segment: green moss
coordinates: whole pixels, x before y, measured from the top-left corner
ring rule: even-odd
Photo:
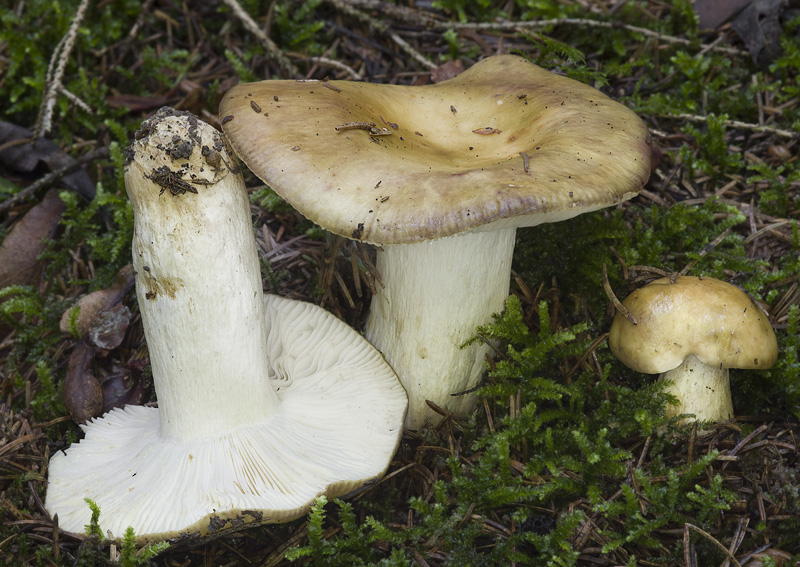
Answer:
[[[49,352],[61,339],[59,324],[61,315],[66,308],[66,302],[51,296],[43,297],[39,291],[29,286],[10,286],[0,290],[0,319],[16,330],[15,339],[7,359],[8,369],[12,374],[24,363],[45,361],[48,366],[55,366],[49,360]]]
[[[82,545],[75,564],[84,566],[104,565],[124,567],[149,567],[151,559],[169,548],[169,542],[150,543],[140,548],[136,544],[136,536],[132,527],[128,527],[122,537],[118,558],[111,561],[102,561],[102,550],[107,542],[100,524],[101,509],[92,499],[84,498],[91,511],[90,523],[86,525],[86,533],[88,545]]]
[[[661,547],[661,542],[654,534],[668,525],[682,524],[690,518],[692,523],[699,526],[711,526],[719,517],[721,511],[729,509],[730,505],[736,498],[735,492],[723,488],[723,476],[715,475],[708,484],[708,488],[695,484],[717,457],[718,452],[712,452],[695,462],[679,469],[666,470],[666,480],[654,482],[646,472],[639,469],[634,470],[636,490],[629,484],[622,484],[620,496],[613,500],[608,500],[598,495],[596,491],[590,491],[589,497],[592,504],[592,511],[609,520],[609,525],[624,524],[624,530],[604,529],[600,533],[608,539],[602,551],[607,553],[629,544],[655,549]]]
[[[738,152],[729,152],[726,134],[726,125],[727,115],[706,115],[706,119],[702,127],[698,127],[692,124],[686,124],[682,130],[694,138],[696,149],[685,145],[681,149],[681,158],[689,167],[690,172],[700,171],[710,176],[715,182],[725,175],[741,170],[744,165],[744,160]]]
[[[758,195],[760,209],[766,214],[779,217],[789,217],[791,211],[797,208],[800,203],[800,194],[796,193],[794,195],[789,191],[794,184],[800,183],[800,168],[796,159],[794,162],[772,166],[762,162],[749,165],[748,169],[752,174],[748,176],[746,183],[764,187]],[[797,242],[793,245],[797,250]]]
[[[4,11],[0,17],[0,43],[4,44],[8,65],[4,70],[4,80],[0,86],[0,97],[9,102],[4,109],[5,114],[19,124],[34,124],[45,88],[47,68],[54,50],[68,29],[77,10],[80,0],[37,0],[25,3],[24,8]],[[106,99],[113,85],[92,74],[83,61],[83,55],[100,50],[119,41],[132,25],[140,10],[140,3],[135,0],[121,0],[114,3],[113,9],[97,9],[91,4],[77,34],[72,56],[66,62],[63,82],[66,89],[89,105],[93,113],[77,108],[67,97],[59,96],[56,103],[54,116],[60,138],[71,144],[74,134],[79,133],[88,138],[87,132],[96,132],[105,116],[121,116],[124,110],[109,108]]]
[[[786,23],[780,41],[783,52],[770,66],[770,70],[775,76],[775,80],[765,87],[775,93],[779,104],[783,104],[800,96],[800,84],[796,81],[800,71],[800,36],[797,32],[800,27],[800,17],[796,17],[790,22]],[[792,129],[800,132],[800,109],[796,105],[786,106],[784,113],[785,120],[792,123]]]
[[[290,205],[279,195],[267,185],[262,185],[254,190],[250,195],[250,201],[265,210],[274,213],[289,213],[294,212],[294,208]]]
[[[564,222],[545,224],[517,231],[517,241],[514,258],[514,269],[529,286],[537,287],[543,283],[548,289],[554,281],[562,290],[571,312],[583,312],[588,308],[599,315],[604,311],[607,300],[603,291],[601,273],[604,262],[608,267],[609,278],[616,288],[621,282],[614,267],[617,262],[611,247],[627,251],[632,249],[632,231],[624,219],[620,210],[582,215]]]
[[[133,213],[127,197],[121,188],[115,192],[107,192],[102,184],[98,184],[95,198],[88,205],[74,193],[63,191],[59,194],[66,207],[61,223],[64,228],[62,237],[51,242],[42,257],[48,260],[47,273],[52,274],[62,270],[72,262],[72,256],[67,252],[85,248],[89,259],[97,266],[95,278],[90,283],[92,289],[101,289],[110,285],[115,275],[123,265],[129,263],[133,229]]]
[[[458,33],[455,29],[451,28],[446,30],[442,33],[442,37],[448,45],[448,52],[447,59],[456,60],[462,57],[471,58],[477,58],[480,49],[475,45],[469,47],[465,47],[466,44],[462,40]]]
[[[460,22],[477,21],[486,21],[499,14],[499,9],[493,5],[492,0],[434,0],[433,7],[457,18]]]
[[[370,564],[390,565],[394,567],[410,566],[411,562],[401,550],[397,549],[378,564],[379,552],[370,545],[383,536],[391,536],[391,532],[387,533],[384,526],[370,517],[362,525],[357,522],[351,504],[338,499],[334,501],[338,509],[338,521],[342,528],[340,537],[327,539],[323,537],[324,529],[323,524],[326,518],[325,506],[329,501],[324,496],[317,498],[308,516],[308,540],[307,545],[289,550],[286,555],[287,560],[293,561],[308,558],[314,566],[335,567],[363,566]]]
[[[248,50],[240,56],[231,50],[227,49],[224,52],[225,57],[238,78],[243,82],[254,82],[262,79],[265,77],[259,77],[249,69],[247,62],[251,60],[253,56],[252,50]]]
[[[638,264],[731,280],[770,303],[784,296],[785,283],[800,274],[800,235],[793,219],[787,253],[769,262],[752,258],[749,221],[737,208],[714,198],[700,205],[660,207],[643,198],[618,208],[520,231],[514,268],[529,287],[549,301],[524,307],[512,298],[505,313],[481,332],[499,344],[501,354],[481,390],[493,417],[491,430],[482,411],[460,422],[447,439],[433,428],[423,432],[424,442],[439,447],[455,444],[448,456],[425,456],[438,479],[409,501],[400,474],[351,503],[318,501],[309,516],[309,541],[289,553],[291,560],[319,565],[412,565],[434,553],[445,553],[451,565],[577,565],[576,534],[594,522],[604,539],[600,545],[621,564],[633,565],[644,551],[650,563],[682,563],[680,540],[660,537],[658,530],[690,523],[711,529],[733,499],[721,476],[711,472],[713,452],[687,464],[676,424],[664,415],[670,399],[654,379],[622,368],[604,344],[592,345],[608,325],[601,273],[605,263],[612,287],[621,298],[631,291],[620,266]],[[672,1],[666,18],[653,19],[639,2],[621,3],[614,9],[614,21],[690,39],[689,45],[656,39],[626,28],[568,24],[539,30],[529,38],[526,54],[540,64],[600,86],[645,116],[653,127],[687,136],[680,151],[665,147],[664,161],[679,165],[678,175],[709,177],[715,185],[740,178],[760,211],[783,219],[797,215],[798,161],[742,158],[737,146],[755,147],[747,130],[732,127],[726,119],[759,124],[755,96],[767,96],[780,111],[768,123],[800,130],[800,107],[790,103],[800,95],[800,37],[795,36],[799,20],[786,26],[781,42],[785,52],[766,70],[755,68],[747,57],[740,58],[703,47],[691,1]],[[129,255],[132,221],[122,181],[123,150],[144,114],[108,105],[110,95],[163,96],[195,67],[194,51],[144,47],[125,57],[125,38],[139,14],[140,2],[121,0],[99,9],[91,6],[66,69],[65,87],[92,106],[94,115],[75,108],[65,97],[58,98],[52,135],[62,147],[88,139],[112,140],[109,160],[92,169],[102,173],[97,199],[88,204],[67,192],[63,231],[46,251],[47,278],[72,275],[73,252],[97,268],[98,278],[65,282],[89,290],[105,287]],[[65,414],[56,385],[65,360],[52,358],[64,340],[57,323],[66,305],[33,289],[17,287],[0,291],[0,317],[17,327],[6,373],[15,384],[14,409],[23,409],[25,382],[30,382],[33,417],[41,422]],[[47,63],[75,13],[79,0],[30,0],[0,14],[0,38],[7,61],[0,89],[6,120],[32,125],[41,101]],[[737,412],[800,417],[800,312],[794,305],[778,334],[781,355],[771,371],[732,373]],[[282,47],[307,56],[333,44],[323,25],[337,7],[314,0],[295,2],[278,0],[273,7],[270,35]],[[230,17],[204,20],[204,49],[224,55],[234,74],[247,81],[263,79],[264,48],[256,42],[236,45],[236,53],[216,34]],[[554,0],[518,0],[511,15],[516,19],[600,18],[582,5]],[[510,4],[497,1],[440,0],[437,5],[459,20],[491,20]],[[741,549],[763,536],[787,546],[800,545],[800,523],[794,519],[757,524]],[[776,470],[768,496],[788,514],[798,514],[797,474]],[[20,533],[2,549],[47,565],[68,563],[66,553],[56,562],[51,549]],[[75,555],[79,565],[106,565],[108,553],[97,516],[88,541]],[[437,47],[454,57],[471,58],[481,53],[480,45],[454,30]],[[28,515],[28,482],[41,480],[32,471],[7,484],[6,499]],[[692,533],[701,564],[720,564],[724,558],[714,546]],[[90,71],[111,51],[123,58],[100,79]],[[265,189],[254,194],[254,202],[278,213],[284,205]],[[48,435],[74,442],[78,427],[63,423],[49,429]],[[263,23],[270,5],[246,0],[243,7]],[[175,45],[189,45],[186,25],[170,28]],[[162,21],[145,20],[140,37],[163,31]],[[219,78],[208,89],[206,110],[214,112]],[[20,187],[0,181],[0,201],[18,192]],[[133,537],[126,535],[121,556],[134,560]],[[297,526],[269,528],[285,541]],[[674,118],[682,112],[707,118],[705,123]],[[753,450],[738,462],[761,467]],[[281,278],[264,265],[264,273],[276,288]],[[513,413],[507,408],[511,396],[521,401]],[[257,529],[249,535],[274,542]],[[410,508],[414,525],[403,528]],[[591,349],[591,367],[581,357]],[[507,532],[489,530],[497,524],[508,528]],[[647,438],[647,459],[639,462]],[[13,519],[0,507],[3,521]],[[127,70],[137,61],[135,77]]]
[[[568,306],[577,313],[588,310],[596,317],[601,317],[608,300],[602,287],[602,265],[606,264],[610,284],[622,300],[629,292],[621,278],[620,259],[628,266],[637,265],[651,266],[670,272],[678,272],[691,263],[689,274],[728,279],[726,272],[735,271],[740,275],[737,284],[758,297],[768,283],[785,278],[794,268],[792,255],[782,260],[790,264],[782,272],[769,272],[765,261],[751,259],[744,238],[733,229],[746,222],[746,217],[736,207],[710,198],[700,205],[688,206],[680,203],[666,209],[656,206],[643,208],[632,204],[627,212],[617,209],[586,214],[564,222],[547,224],[519,231],[513,267],[530,286],[550,285],[554,280],[564,296],[575,300]],[[714,247],[709,246],[730,229]]]
[[[323,0],[304,0],[302,1],[291,1],[275,2],[273,10],[274,22],[271,29],[271,36],[275,41],[291,50],[301,48],[310,55],[321,55],[325,48],[323,42],[328,39],[324,31],[325,23],[316,13]],[[328,55],[335,56],[335,52]]]
[[[578,81],[591,84],[596,87],[600,88],[607,85],[608,81],[605,73],[587,65],[584,54],[580,49],[544,35],[524,35],[524,37],[536,47],[538,54],[532,61],[543,68],[552,69],[558,68],[565,71],[567,76]],[[519,55],[530,59],[527,52],[514,51]]]
[[[36,419],[41,422],[45,421],[55,415],[66,415],[67,411],[63,402],[60,389],[56,387],[56,382],[52,366],[51,368],[49,361],[40,360],[36,365],[36,374],[39,385],[35,395],[31,401],[31,408]]]
[[[371,517],[359,527],[339,504],[344,535],[326,540],[320,537],[325,516],[320,503],[308,520],[315,533],[306,546],[290,552],[289,558],[314,557],[316,565],[338,565],[333,558],[344,557],[356,566],[376,559],[375,541],[387,543],[392,554],[379,554],[382,565],[400,565],[409,558],[397,546],[416,549],[424,558],[426,542],[432,542],[456,564],[506,565],[510,560],[529,565],[575,565],[578,555],[571,538],[586,516],[580,511],[553,516],[536,528],[522,529],[488,542],[482,530],[482,518],[494,517],[500,521],[533,527],[540,510],[563,509],[566,503],[587,499],[594,513],[605,519],[603,530],[609,552],[627,546],[659,547],[654,533],[666,525],[691,521],[705,527],[713,524],[734,496],[722,486],[721,476],[705,483],[705,471],[717,456],[713,452],[691,464],[669,467],[664,464],[675,448],[667,437],[675,424],[665,417],[665,407],[670,398],[654,383],[634,390],[611,382],[612,364],[606,364],[601,378],[588,371],[567,380],[559,369],[589,345],[584,324],[565,330],[553,329],[545,302],[539,305],[538,331],[533,332],[524,325],[520,302],[510,297],[505,313],[480,331],[482,336],[501,341],[504,354],[489,373],[490,384],[480,389],[495,409],[494,431],[478,428],[470,441],[470,433],[464,433],[462,454],[444,459],[450,477],[433,483],[431,499],[413,498],[414,527],[390,530],[383,519]],[[656,469],[634,469],[641,493],[634,493],[628,480],[632,453],[624,447],[627,439],[651,437],[650,452]],[[512,416],[505,408],[510,393],[519,393],[520,409]],[[642,513],[639,502],[643,496],[649,509]],[[621,489],[621,497],[612,496]]]
[[[733,398],[736,402],[737,413],[746,415],[769,414],[781,415],[788,414],[800,419],[800,308],[795,304],[789,308],[787,327],[785,331],[777,333],[779,348],[779,356],[774,368],[764,371],[731,371],[731,386]]]

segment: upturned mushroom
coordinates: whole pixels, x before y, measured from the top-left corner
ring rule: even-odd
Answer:
[[[777,341],[767,316],[752,298],[736,286],[713,278],[683,276],[658,279],[629,295],[622,303],[635,320],[636,324],[618,311],[610,329],[609,346],[620,361],[635,371],[650,374],[660,373],[660,379],[672,382],[665,390],[678,398],[679,405],[668,407],[667,415],[693,414],[696,420],[717,422],[731,419],[734,415],[729,379],[729,368],[768,369],[775,363],[778,355]]]
[[[187,113],[163,109],[143,125],[129,151],[124,178],[135,216],[133,251],[137,293],[159,407],[125,406],[83,426],[85,438],[51,458],[45,506],[63,529],[81,533],[91,517],[83,498],[91,498],[101,507],[101,528],[119,538],[130,525],[141,540],[192,537],[253,522],[268,523],[287,521],[303,515],[318,495],[339,496],[359,489],[382,475],[399,442],[407,402],[401,384],[379,353],[358,334],[330,314],[314,305],[273,296],[264,296],[246,189],[233,157],[216,130]]]
[[[448,411],[463,413],[473,407],[474,395],[457,395],[473,387],[481,376],[487,345],[461,346],[501,309],[508,295],[515,228],[559,221],[628,200],[640,190],[651,172],[648,129],[633,112],[589,86],[542,69],[515,55],[488,57],[456,77],[434,85],[404,86],[338,81],[268,81],[240,85],[228,91],[220,106],[222,127],[234,149],[251,170],[306,217],[336,234],[379,246],[377,266],[385,286],[373,297],[365,336],[384,353],[410,395],[406,427],[417,428],[434,415],[424,402],[429,399]]]

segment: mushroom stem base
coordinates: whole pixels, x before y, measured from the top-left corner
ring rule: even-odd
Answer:
[[[484,368],[483,361],[490,347],[485,344],[462,345],[476,334],[476,327],[492,322],[492,314],[502,311],[509,292],[511,262],[515,240],[515,227],[483,232],[470,232],[422,243],[388,246],[378,253],[377,266],[385,285],[372,299],[370,315],[366,324],[366,338],[382,352],[399,377],[410,399],[405,427],[416,430],[427,420],[442,419],[425,402],[429,399],[442,409],[457,414],[468,413],[475,405],[474,393],[461,394],[477,385]]]
[[[667,413],[670,417],[681,414],[694,414],[695,418],[686,421],[711,421],[718,422],[730,420],[734,416],[729,380],[729,373],[728,369],[708,365],[702,362],[694,355],[689,355],[681,365],[660,375],[660,380],[669,380],[674,383],[664,390],[675,396],[679,402],[679,406],[668,406]]]

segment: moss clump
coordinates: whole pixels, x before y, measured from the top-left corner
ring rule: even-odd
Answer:
[[[140,548],[136,545],[136,538],[133,528],[128,527],[122,538],[118,553],[109,560],[101,560],[103,548],[109,544],[99,524],[99,520],[101,513],[99,506],[89,498],[85,498],[86,503],[92,511],[90,522],[86,527],[86,533],[87,539],[81,547],[75,562],[76,567],[114,566],[125,567],[149,567],[151,559],[169,548],[169,544],[165,542],[147,544]]]
[[[408,565],[414,556],[441,553],[456,564],[507,565],[510,560],[529,565],[577,565],[574,534],[589,521],[590,514],[605,542],[603,552],[631,559],[630,550],[654,548],[666,558],[679,558],[680,549],[663,549],[655,533],[666,526],[689,522],[710,529],[735,497],[718,475],[705,475],[719,454],[713,451],[692,463],[675,461],[675,448],[670,438],[676,422],[665,417],[665,405],[672,399],[655,384],[630,388],[613,381],[613,363],[602,363],[600,376],[592,370],[570,371],[576,359],[591,345],[584,323],[563,331],[552,328],[548,303],[539,304],[536,332],[525,326],[521,302],[513,296],[493,324],[480,329],[481,336],[501,342],[502,355],[489,373],[489,383],[479,391],[488,398],[493,417],[492,426],[480,419],[457,438],[458,448],[439,460],[441,478],[431,484],[427,497],[412,497],[413,525],[405,527],[390,523],[395,518],[370,516],[356,523],[350,506],[337,501],[340,535],[324,538],[325,504],[320,500],[309,517],[309,543],[288,553],[291,560],[309,557],[318,565]],[[635,464],[645,438],[650,466]],[[607,351],[600,351],[601,360],[610,360]],[[564,512],[573,502],[574,511]]]

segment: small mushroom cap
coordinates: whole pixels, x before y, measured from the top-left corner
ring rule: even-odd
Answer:
[[[58,514],[60,528],[81,533],[92,515],[83,498],[90,497],[101,507],[100,527],[119,539],[131,525],[141,542],[182,537],[194,538],[251,523],[273,523],[289,521],[305,514],[317,496],[324,494],[331,498],[360,489],[382,476],[398,445],[407,404],[405,392],[381,355],[362,337],[331,314],[315,305],[273,296],[266,296],[270,380],[281,403],[277,414],[262,422],[242,425],[213,437],[184,440],[162,436],[158,408],[135,406],[116,409],[82,427],[86,433],[84,439],[52,457],[45,505],[51,514]]]
[[[775,363],[778,354],[777,341],[767,316],[752,298],[736,286],[716,279],[685,276],[676,278],[673,284],[669,277],[656,280],[629,295],[622,303],[638,322],[636,326],[619,312],[615,317],[609,334],[609,346],[620,361],[637,372],[652,374],[669,371],[681,364],[687,356],[694,355],[705,364],[724,368],[767,369]]]
[[[248,167],[306,217],[336,234],[377,244],[412,243],[488,226],[528,226],[565,219],[631,199],[647,181],[650,171],[649,130],[633,112],[589,86],[542,69],[515,55],[500,55],[484,59],[456,77],[434,85],[404,86],[343,81],[268,81],[239,85],[228,91],[220,105],[221,125],[233,148]]]

